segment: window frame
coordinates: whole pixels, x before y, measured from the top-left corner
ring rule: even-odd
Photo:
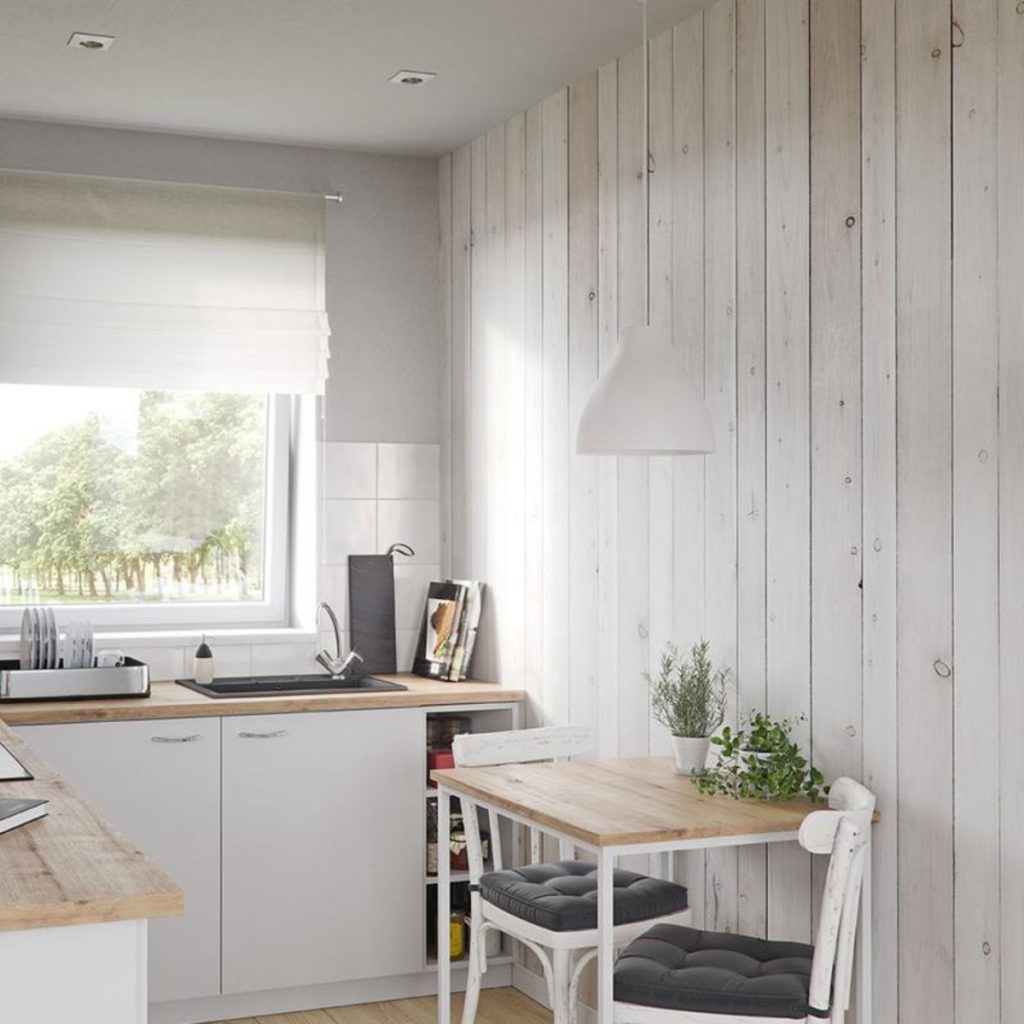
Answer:
[[[117,633],[177,631],[282,629],[292,626],[292,539],[299,510],[293,498],[293,460],[297,454],[297,411],[304,401],[296,396],[268,394],[268,400],[264,535],[264,595],[261,601],[197,601],[68,603],[48,602],[60,619],[87,618],[99,633]],[[28,604],[0,605],[0,633],[10,634],[19,628],[23,612]]]

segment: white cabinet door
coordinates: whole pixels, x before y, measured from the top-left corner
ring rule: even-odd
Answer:
[[[423,712],[413,709],[376,710],[233,717],[223,719],[223,985],[225,993],[283,988],[422,971],[425,734]]]
[[[220,719],[178,719],[153,721],[25,726],[16,730],[109,821],[173,879],[185,892],[185,915],[149,922],[149,997],[152,1002],[216,995],[220,990]]]

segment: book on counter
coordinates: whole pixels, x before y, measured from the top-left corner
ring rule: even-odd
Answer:
[[[0,834],[10,831],[48,814],[48,801],[35,799],[22,799],[0,798]]]
[[[428,678],[458,682],[467,678],[480,620],[483,584],[472,580],[433,581],[429,587],[420,634],[413,665],[414,673]]]

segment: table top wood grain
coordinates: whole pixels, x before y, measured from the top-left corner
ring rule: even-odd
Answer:
[[[175,883],[128,839],[116,831],[19,737],[0,722],[0,741],[33,773],[34,779],[0,784],[0,797],[49,800],[48,816],[0,835],[0,931],[150,918],[182,914],[185,897]]]
[[[676,774],[672,758],[643,757],[626,759],[585,760],[434,770],[431,779],[447,788],[595,847],[612,847],[715,838],[795,833],[807,814],[823,806],[804,798],[783,802],[732,799],[726,796],[701,794],[688,777]]]

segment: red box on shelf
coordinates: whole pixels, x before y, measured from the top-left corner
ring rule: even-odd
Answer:
[[[445,750],[427,750],[427,760],[428,778],[431,771],[435,769],[447,769],[455,767],[454,757],[453,752],[449,749]]]

